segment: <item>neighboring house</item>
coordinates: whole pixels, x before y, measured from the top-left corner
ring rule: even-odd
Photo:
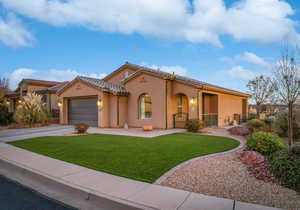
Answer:
[[[268,116],[277,114],[278,113],[283,111],[287,111],[288,107],[286,105],[276,104],[262,104],[260,107],[260,111],[263,116],[269,115]],[[253,115],[257,115],[257,105],[253,104],[250,104],[249,107],[249,114]]]
[[[8,99],[9,103],[9,110],[10,112],[14,112],[18,104],[22,98],[24,96],[29,92],[34,92],[38,94],[42,95],[42,99],[46,104],[48,113],[56,113],[57,116],[59,111],[58,102],[58,98],[56,94],[57,90],[62,88],[63,86],[67,84],[67,82],[48,81],[44,80],[27,79],[23,79],[18,85],[17,89],[14,91],[10,91],[5,94],[5,95]]]
[[[193,79],[133,64],[126,63],[103,79],[99,79],[79,76],[58,91],[60,111],[60,124],[67,124],[86,123],[91,126],[102,127],[123,127],[127,124],[130,127],[141,127],[145,125],[151,125],[155,128],[164,128],[183,127],[187,119],[201,119],[205,120],[207,126],[213,125],[220,126],[231,124],[234,120],[238,121],[247,115],[247,100],[249,96],[247,94],[213,85]]]

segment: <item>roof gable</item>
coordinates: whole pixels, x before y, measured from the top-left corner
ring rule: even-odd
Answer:
[[[250,96],[248,94],[233,90],[214,85],[194,79],[187,77],[162,71],[158,69],[154,69],[129,63],[127,63],[122,66],[125,66],[137,69],[137,71],[121,81],[122,84],[126,84],[126,82],[134,78],[138,75],[142,73],[146,73],[155,75],[162,78],[163,79],[173,80],[188,84],[196,87],[200,89],[209,89],[230,94],[246,97]]]
[[[113,94],[120,95],[127,95],[128,93],[128,91],[124,87],[107,82],[100,79],[88,77],[80,76],[78,76],[72,81],[67,84],[57,91],[57,94],[60,95],[65,90],[69,87],[73,85],[76,81],[80,81],[92,87],[100,90],[104,90]]]

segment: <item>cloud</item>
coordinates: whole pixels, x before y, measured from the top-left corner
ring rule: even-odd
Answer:
[[[6,19],[0,17],[0,41],[9,46],[14,47],[29,46],[33,40],[33,37],[31,33],[23,26],[21,22],[15,15],[11,14],[9,14]]]
[[[266,60],[261,57],[260,57],[253,53],[249,52],[243,52],[245,53],[241,55],[237,55],[231,58],[232,57],[227,57],[227,56],[220,58],[220,61],[227,62],[233,64],[237,62],[245,62],[253,64],[260,66],[269,68],[272,65],[266,61]]]
[[[163,66],[153,65],[149,65],[143,62],[142,65],[150,68],[157,69],[170,73],[179,74],[177,75],[185,76],[187,73],[188,72],[186,68],[183,67],[178,65],[172,66]]]
[[[249,70],[248,70],[241,66],[234,66],[234,67],[227,71],[225,71],[225,74],[229,76],[234,79],[237,79],[247,81],[254,78],[256,75],[256,74]]]
[[[59,70],[55,69],[45,70],[40,70],[25,68],[19,68],[8,74],[8,77],[10,81],[10,87],[11,89],[15,89],[20,81],[25,78],[37,79],[55,81],[70,81],[79,75],[87,76],[97,78],[102,78],[107,75],[103,73],[101,73],[83,74],[77,71],[73,70]]]
[[[228,35],[232,37],[236,40],[248,40],[266,43],[277,42],[288,36],[293,38],[299,41],[299,35],[296,30],[296,21],[290,18],[295,12],[289,3],[279,0],[239,0],[230,6],[226,6],[224,0],[194,0],[193,2],[185,0],[162,0],[158,1],[144,0],[129,0],[125,1],[115,0],[106,1],[92,0],[25,0],[0,0],[4,7],[12,11],[48,24],[61,27],[69,25],[73,25],[85,27],[94,30],[127,34],[137,33],[177,40],[184,40],[197,43],[206,42],[222,47],[222,43],[220,39],[221,35]]]

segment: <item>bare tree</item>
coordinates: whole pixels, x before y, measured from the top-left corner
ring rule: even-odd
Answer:
[[[281,103],[288,106],[288,133],[289,145],[293,144],[294,140],[293,131],[293,108],[300,96],[300,69],[298,65],[297,66],[297,61],[294,53],[291,52],[286,46],[282,52],[282,58],[277,63],[274,68],[273,73],[273,83],[276,88],[276,95]]]
[[[271,78],[266,76],[261,75],[248,82],[247,86],[249,90],[249,92],[256,105],[256,109],[258,118],[259,118],[261,111],[261,105],[270,101],[272,97],[275,92],[276,88],[272,82]]]
[[[0,91],[9,90],[9,79],[4,77],[0,77]]]

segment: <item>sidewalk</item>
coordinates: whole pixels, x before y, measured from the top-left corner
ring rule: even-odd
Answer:
[[[222,210],[276,210],[276,208],[267,207],[235,201],[227,199],[213,197],[171,188],[137,181],[116,176],[89,169],[62,161],[53,159],[2,143],[0,143],[0,161],[11,164],[15,167],[20,168],[24,171],[29,171],[33,174],[37,174],[43,177],[46,177],[58,185],[65,186],[83,192],[88,196],[86,200],[91,196],[101,199],[107,199],[119,203],[130,206],[136,209],[162,209],[171,210],[175,209],[182,210],[211,210],[215,209]],[[0,167],[0,174],[5,172],[5,167]],[[47,189],[47,186],[42,187]]]

